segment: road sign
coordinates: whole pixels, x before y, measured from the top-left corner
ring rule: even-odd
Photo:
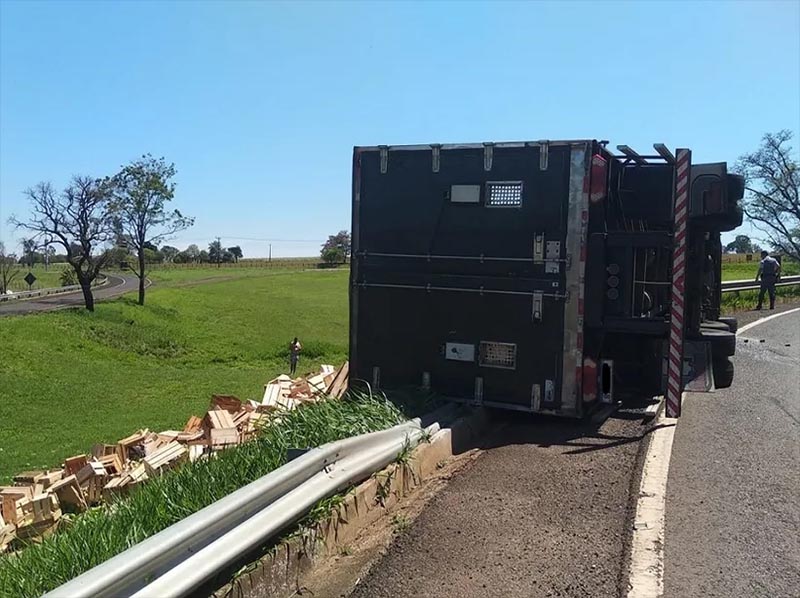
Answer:
[[[33,284],[37,279],[33,274],[34,273],[30,272],[25,276],[24,281],[31,287]]]

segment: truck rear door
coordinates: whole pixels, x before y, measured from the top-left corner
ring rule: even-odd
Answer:
[[[356,148],[354,154],[353,207],[353,256],[351,274],[351,369],[353,376],[386,388],[423,384],[452,399],[527,411],[545,411],[568,415],[580,415],[579,392],[582,338],[582,273],[585,254],[586,176],[591,142],[531,143]]]

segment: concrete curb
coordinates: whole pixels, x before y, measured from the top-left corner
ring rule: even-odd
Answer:
[[[485,410],[480,409],[458,419],[432,436],[430,441],[415,448],[407,462],[392,464],[356,487],[330,517],[298,536],[289,537],[271,549],[269,553],[243,568],[233,580],[209,594],[215,598],[289,597],[296,594],[301,578],[311,572],[322,559],[337,554],[363,531],[392,510],[402,498],[412,493],[438,470],[441,462],[470,448],[487,427],[488,419]]]

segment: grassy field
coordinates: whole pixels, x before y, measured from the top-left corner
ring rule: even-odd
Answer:
[[[62,271],[69,266],[66,264],[59,263],[50,265],[46,270],[42,264],[38,264],[31,268],[24,266],[18,266],[18,274],[14,281],[13,280],[9,288],[14,291],[25,291],[29,290],[28,284],[24,281],[24,277],[31,271],[37,279],[30,289],[35,290],[47,288],[61,287],[60,276]]]
[[[94,442],[113,442],[143,426],[157,430],[181,428],[190,415],[205,410],[212,393],[233,394],[245,399],[261,397],[264,382],[287,369],[287,346],[296,335],[305,345],[300,370],[310,370],[322,363],[339,363],[347,357],[347,274],[346,270],[290,272],[256,268],[155,270],[145,307],[135,305],[131,296],[98,305],[95,313],[74,310],[0,319],[0,419],[3,431],[0,441],[0,482],[22,470],[58,465],[65,457],[88,450]]]
[[[723,263],[722,274],[723,281],[734,280],[750,280],[754,279],[758,269],[758,262],[743,262],[739,263]],[[800,274],[800,264],[786,260],[782,267],[782,274],[787,276]]]

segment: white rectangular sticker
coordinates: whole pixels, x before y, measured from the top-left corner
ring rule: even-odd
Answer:
[[[447,342],[445,349],[445,355],[446,359],[451,360],[469,362],[475,362],[475,344],[457,343],[453,343]]]
[[[478,185],[452,185],[451,190],[450,199],[452,203],[480,203],[480,195],[481,187]]]

